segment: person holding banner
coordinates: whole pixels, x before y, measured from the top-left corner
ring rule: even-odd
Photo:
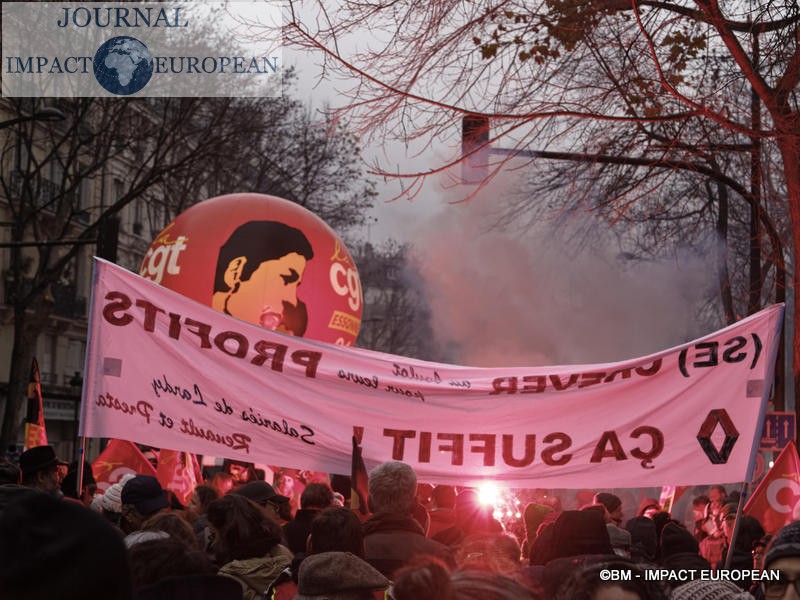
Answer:
[[[756,543],[763,538],[765,532],[759,521],[755,517],[743,514],[739,516],[740,521],[733,547],[731,543],[737,516],[738,502],[726,502],[720,511],[721,529],[727,544],[721,565],[725,565],[730,568],[745,571],[754,568],[753,550]],[[750,589],[752,585],[752,578],[745,578],[735,583],[744,589]],[[726,561],[728,553],[731,553],[731,561]]]

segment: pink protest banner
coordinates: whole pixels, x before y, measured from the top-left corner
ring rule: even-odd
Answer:
[[[360,445],[367,468],[385,460],[401,460],[414,466],[421,481],[468,484],[489,478],[508,486],[566,488],[683,485],[744,481],[751,475],[772,376],[783,306],[773,306],[706,337],[650,356],[609,364],[496,368],[476,368],[441,364],[338,346],[280,334],[224,315],[104,261],[96,262],[85,375],[81,436],[122,438],[157,447],[334,473],[350,473],[353,432],[362,432]]]

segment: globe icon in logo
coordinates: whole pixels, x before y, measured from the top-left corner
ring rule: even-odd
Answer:
[[[99,84],[107,91],[116,95],[130,95],[139,91],[147,85],[153,73],[153,60],[152,55],[146,46],[140,41],[135,38],[127,36],[119,36],[110,39],[101,45],[95,53],[93,61],[94,76]]]

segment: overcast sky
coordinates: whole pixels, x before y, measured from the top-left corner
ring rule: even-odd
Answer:
[[[429,179],[422,193],[412,201],[404,197],[392,200],[402,192],[401,182],[396,179],[386,182],[374,176],[379,194],[374,212],[377,222],[370,227],[368,234],[372,243],[378,243],[390,237],[402,242],[413,242],[420,224],[428,220],[434,215],[448,207],[442,196],[442,181]],[[284,63],[295,67],[298,75],[296,88],[298,97],[316,110],[322,110],[326,103],[333,108],[344,104],[343,95],[348,86],[347,81],[320,80],[319,57],[311,53],[301,52],[290,47],[284,47]],[[370,167],[377,161],[382,168],[400,172],[407,172],[417,169],[422,170],[429,167],[436,158],[441,159],[453,151],[448,148],[432,148],[419,152],[397,142],[365,143],[362,148],[366,168]]]

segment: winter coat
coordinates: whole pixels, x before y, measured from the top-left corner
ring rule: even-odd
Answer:
[[[287,523],[282,527],[284,537],[288,547],[294,554],[306,552],[307,539],[311,531],[311,525],[314,519],[320,514],[321,510],[309,509],[299,509],[296,513],[294,520]]]
[[[421,556],[434,556],[454,568],[455,562],[452,552],[444,545],[425,537],[422,526],[409,515],[398,515],[391,513],[376,513],[364,522],[362,527],[365,549],[365,560],[390,580],[398,569],[406,565],[414,558]]]
[[[239,581],[243,589],[243,600],[261,600],[269,587],[277,581],[282,572],[291,565],[292,553],[285,547],[279,544],[272,548],[268,554],[262,557],[234,560],[222,566],[219,571],[220,575],[230,577]]]

